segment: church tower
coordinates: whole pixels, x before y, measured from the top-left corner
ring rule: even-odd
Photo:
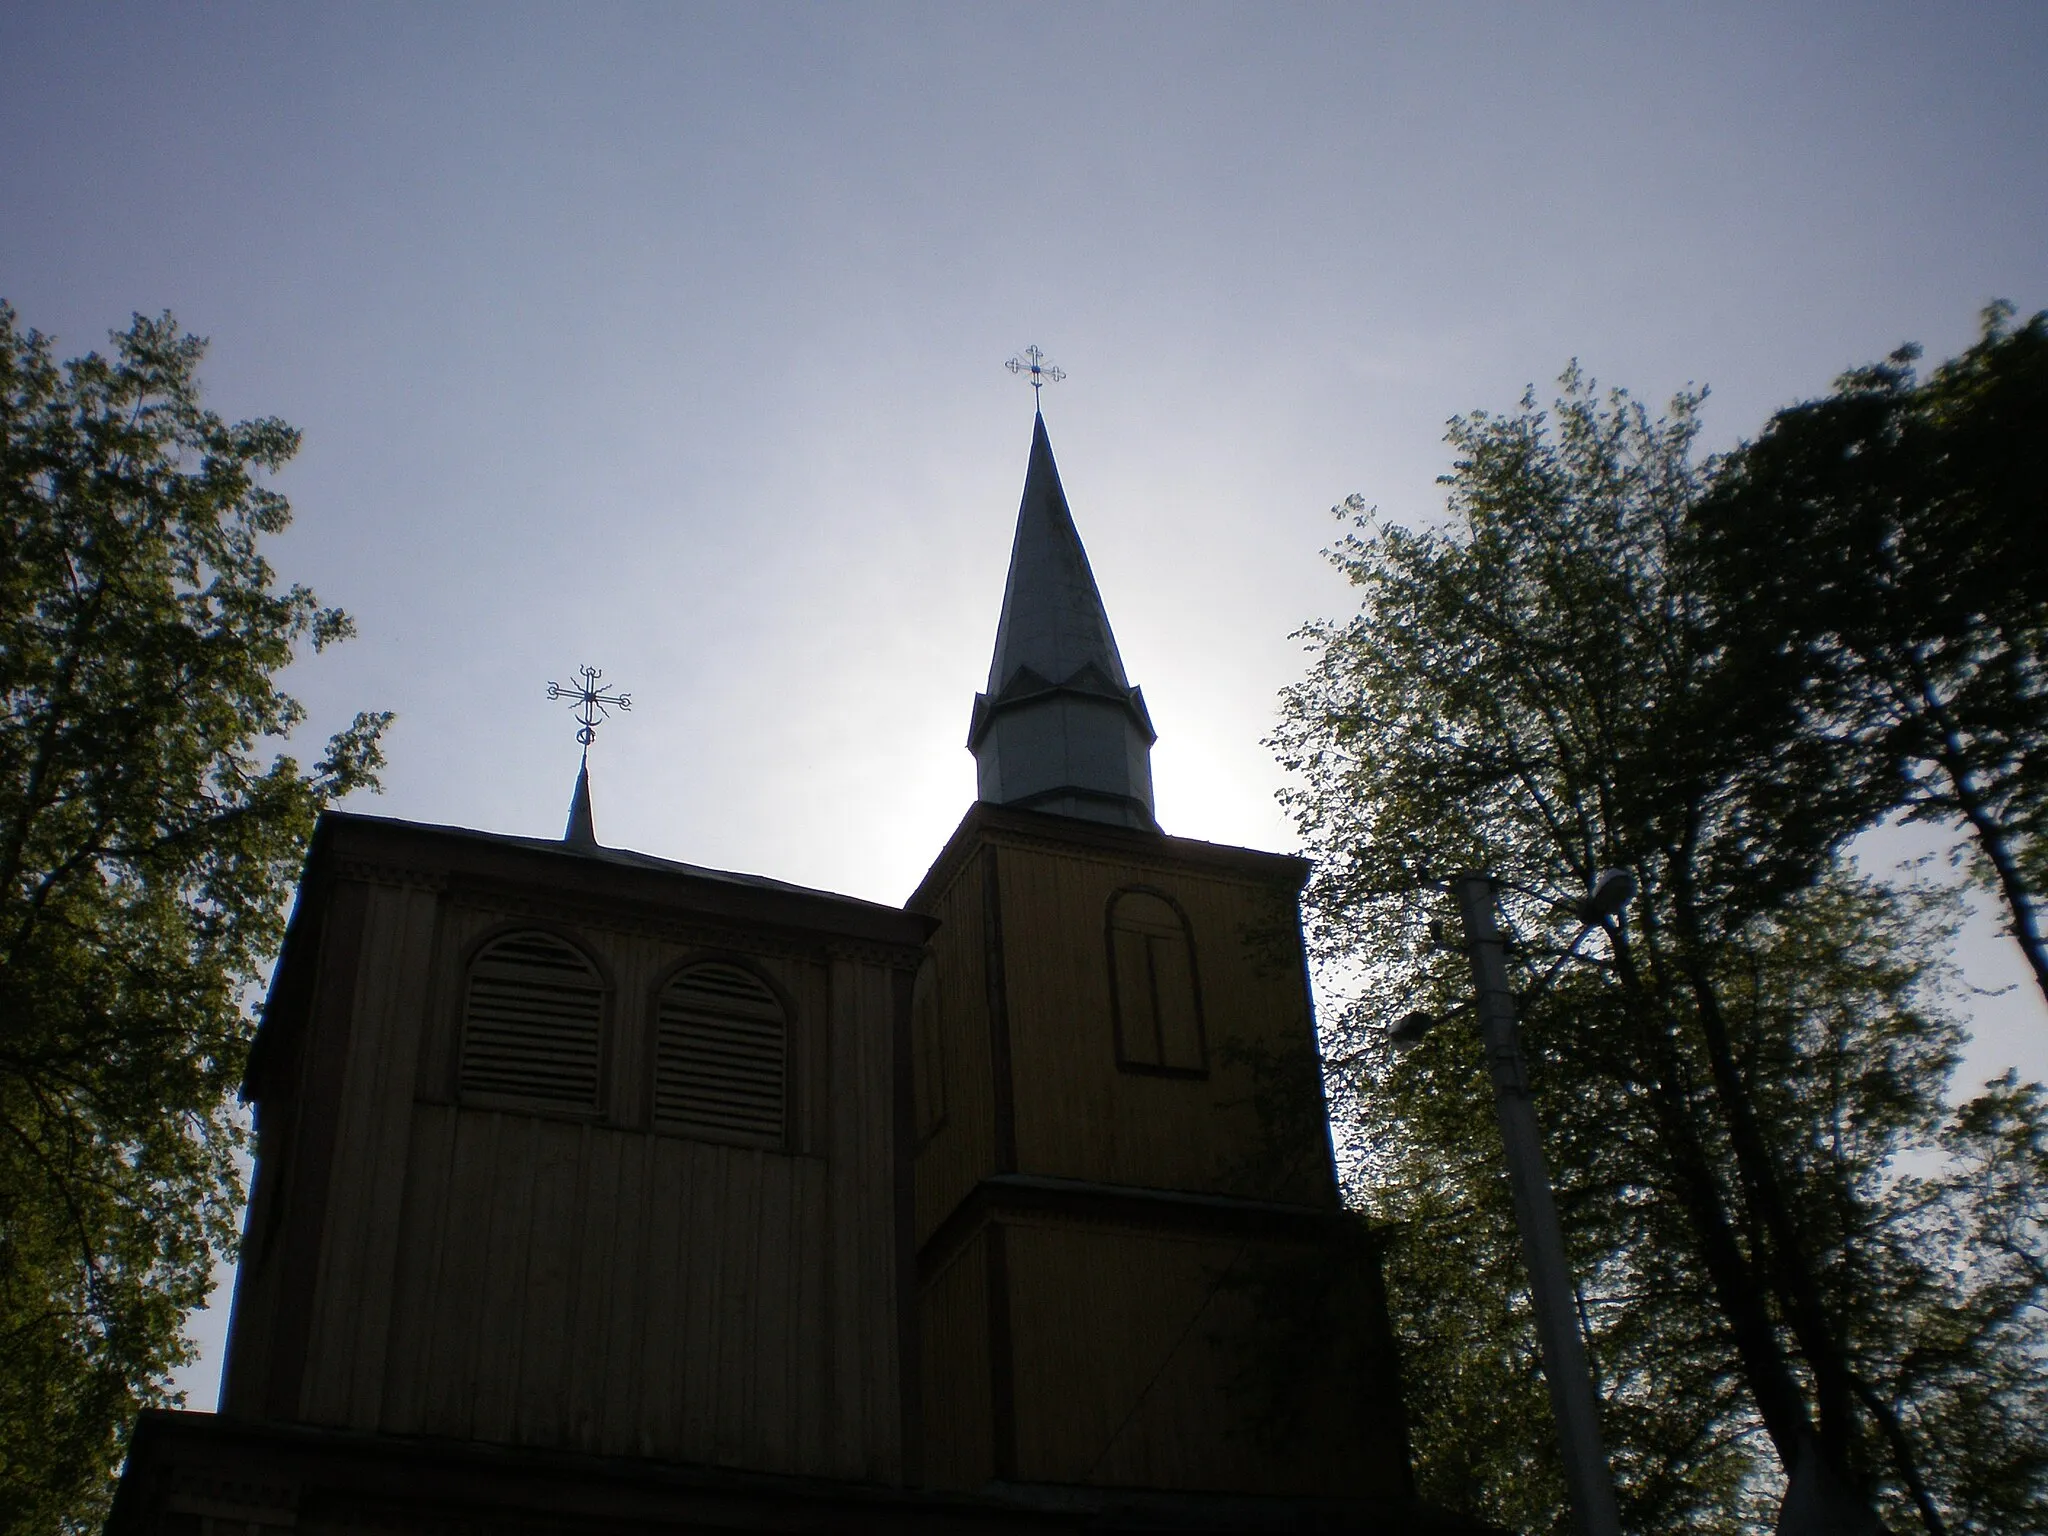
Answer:
[[[1305,860],[1163,835],[1153,817],[1148,751],[1155,737],[1139,691],[1129,684],[1038,417],[986,693],[976,697],[970,731],[981,794],[907,905],[938,923],[913,993],[916,1224],[925,1476],[943,1487],[1006,1483],[1399,1499],[1409,1487],[1392,1352],[1372,1259],[1347,1238],[1328,1137],[1298,912]],[[1342,1273],[1372,1294],[1353,1298],[1349,1341],[1287,1342]]]

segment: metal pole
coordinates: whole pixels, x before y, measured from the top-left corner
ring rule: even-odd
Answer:
[[[1519,1043],[1505,960],[1505,938],[1497,922],[1494,880],[1485,874],[1465,873],[1454,882],[1475,984],[1477,1014],[1504,1144],[1517,1223],[1530,1283],[1545,1376],[1558,1427],[1567,1483],[1576,1523],[1583,1536],[1620,1536],[1611,1476],[1601,1441],[1595,1397],[1579,1327],[1577,1307]]]

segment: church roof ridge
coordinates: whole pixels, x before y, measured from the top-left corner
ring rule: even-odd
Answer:
[[[440,836],[663,873],[679,874],[770,891],[827,899],[893,913],[902,910],[887,903],[765,876],[702,866],[628,849],[566,840],[492,831],[369,813],[331,809],[322,812],[322,822],[356,824]]]
[[[976,849],[986,843],[1018,842],[1088,851],[1137,863],[1192,867],[1265,885],[1280,885],[1298,893],[1313,872],[1313,861],[1302,854],[1262,849],[1167,833],[1163,831],[979,800],[969,807],[904,904],[904,911],[925,912]]]

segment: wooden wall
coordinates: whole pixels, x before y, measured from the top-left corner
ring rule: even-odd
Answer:
[[[1373,1254],[1361,1246],[1320,1242],[1305,1223],[1300,1237],[1173,1220],[1098,1220],[1048,1201],[1031,1210],[991,1210],[928,1276],[922,1294],[926,1480],[935,1487],[970,1489],[998,1481],[1252,1494],[1402,1497],[1412,1493],[1397,1361]]]
[[[921,1290],[919,1303],[923,1342],[923,1473],[926,1481],[936,1487],[975,1489],[999,1473],[995,1456],[996,1428],[992,1418],[991,1342],[988,1321],[989,1283],[987,1233],[976,1233]]]
[[[549,892],[389,878],[337,881],[328,928],[291,1094],[270,1093],[249,1247],[237,1294],[224,1411],[324,1425],[627,1454],[890,1483],[904,1476],[902,1162],[897,1076],[917,949],[674,915]],[[532,925],[569,938],[589,953],[608,983],[604,1105],[587,1118],[462,1106],[454,1094],[464,965],[476,946],[509,926]],[[790,1007],[791,1134],[778,1152],[650,1131],[648,1079],[655,991],[680,962],[711,955],[748,964]]]
[[[918,1238],[922,1244],[983,1176],[1010,1172],[1335,1206],[1336,1194],[1294,898],[1285,868],[1294,861],[1250,854],[1236,863],[1204,860],[1177,840],[1123,836],[1090,841],[1084,831],[1065,841],[991,831],[957,856],[921,904],[942,923],[932,942],[943,1034],[945,1120],[918,1152]],[[1106,924],[1110,900],[1129,887],[1158,891],[1186,913],[1194,944],[1208,1057],[1205,1077],[1171,1076],[1121,1069],[1116,1062]],[[1289,1094],[1292,1114],[1265,1113]]]
[[[1301,1121],[1314,1131],[1275,1166],[1263,1142],[1286,1127],[1261,1125],[1255,1057],[1298,1073],[1298,1090],[1320,1100],[1309,1008],[1298,950],[1273,953],[1273,945],[1294,940],[1291,897],[1264,883],[1160,861],[1006,845],[998,855],[1019,1171],[1138,1186],[1333,1203],[1333,1175],[1320,1112]],[[1192,935],[1209,1067],[1203,1079],[1118,1069],[1112,1029],[1106,917],[1112,896],[1130,886],[1158,891],[1185,913]],[[1277,936],[1267,930],[1277,919],[1287,925]]]
[[[1257,1240],[1029,1218],[1004,1223],[1018,1476],[1026,1481],[1280,1494],[1405,1492],[1405,1455],[1398,1436],[1360,1407],[1378,1384],[1335,1381],[1329,1359],[1313,1359],[1313,1374],[1277,1381],[1259,1355],[1285,1330],[1254,1314],[1266,1301],[1258,1281],[1289,1249]]]
[[[864,1481],[973,1488],[993,1480],[1254,1492],[1405,1491],[1406,1467],[1390,1349],[1380,1348],[1349,1380],[1312,1383],[1322,1436],[1279,1447],[1264,1435],[1245,1367],[1268,1319],[1246,1278],[1339,1220],[1293,901],[1299,861],[983,807],[971,813],[907,916],[824,896],[739,895],[687,874],[644,878],[550,851],[465,869],[431,829],[386,830],[380,858],[331,858],[301,900],[251,1074],[261,1127],[256,1188],[231,1330],[224,1413],[358,1430],[624,1455]],[[464,965],[494,935],[530,925],[572,940],[588,954],[607,987],[602,1104],[582,1117],[460,1102],[456,1089]],[[790,1014],[790,1133],[774,1151],[652,1131],[648,1084],[656,991],[679,964],[711,956],[747,965],[784,999]],[[1192,1077],[1126,1070],[1116,1061],[1106,920],[1116,891],[1154,890],[1186,916],[1198,967],[1208,1071]],[[1266,1102],[1289,1071],[1310,1113],[1274,1118]]]
[[[919,1055],[943,1065],[945,1118],[919,1149],[917,1175],[927,1475],[938,1486],[974,1487],[980,1479],[1255,1493],[1405,1493],[1408,1471],[1390,1340],[1375,1292],[1362,1323],[1371,1346],[1293,1383],[1274,1383],[1258,1355],[1283,1334],[1262,1279],[1312,1253],[1341,1225],[1295,903],[1299,861],[977,807],[912,904],[942,920],[931,947],[942,1050]],[[1128,888],[1156,892],[1184,916],[1195,952],[1207,1070],[1196,1075],[1134,1070],[1117,1060],[1107,926],[1112,900]],[[1311,1399],[1317,1431],[1271,1432]]]
[[[937,1227],[991,1171],[1008,1171],[1010,1165],[997,1146],[998,1075],[990,1004],[991,958],[999,953],[984,897],[986,880],[993,872],[993,861],[978,853],[946,888],[930,910],[940,923],[930,942],[931,980],[940,1048],[918,1064],[941,1069],[945,1078],[938,1090],[924,1089],[944,1108],[937,1125],[925,1138],[916,1157],[916,1243],[922,1248]]]
[[[507,1114],[419,1104],[412,1113],[411,1162],[392,1301],[392,1352],[357,1385],[343,1356],[307,1383],[306,1417],[316,1422],[364,1422],[389,1430],[769,1468],[839,1468],[841,1475],[884,1476],[890,1468],[866,1464],[862,1421],[892,1417],[894,1402],[837,1404],[833,1342],[863,1298],[843,1294],[855,1274],[817,1262],[830,1245],[827,1161]],[[855,1369],[854,1395],[878,1373]]]

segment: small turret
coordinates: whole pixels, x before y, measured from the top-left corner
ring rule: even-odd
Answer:
[[[573,847],[594,849],[599,846],[595,837],[588,772],[588,757],[598,726],[609,718],[610,709],[631,710],[631,696],[601,685],[602,670],[584,664],[579,670],[579,680],[573,684],[548,683],[546,696],[552,700],[570,700],[579,727],[575,737],[583,751],[563,842]]]
[[[1148,750],[1156,739],[1140,690],[1130,685],[1061,484],[1042,416],[1037,417],[987,690],[976,697],[967,745],[977,757],[979,800],[1156,831]]]
[[[587,762],[587,758],[580,766],[563,841],[572,846],[594,848],[598,846],[595,836]]]

